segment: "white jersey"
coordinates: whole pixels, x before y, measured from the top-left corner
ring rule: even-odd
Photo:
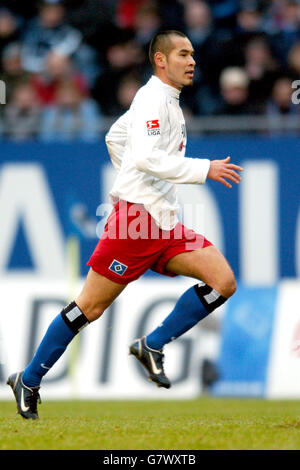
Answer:
[[[159,227],[165,230],[170,230],[174,228],[178,221],[177,213],[179,208],[178,204],[176,183],[188,183],[201,184],[205,183],[210,164],[209,159],[184,158],[186,145],[186,134],[185,121],[179,103],[179,90],[164,83],[157,76],[152,76],[146,85],[140,88],[135,97],[129,110],[118,119],[113,125],[106,136],[106,143],[113,164],[117,170],[118,174],[110,194],[113,205],[120,199],[130,202],[143,204],[147,210],[155,220]]]

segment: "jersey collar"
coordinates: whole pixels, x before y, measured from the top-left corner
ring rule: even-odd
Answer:
[[[169,96],[171,96],[177,99],[179,99],[180,94],[180,90],[177,89],[161,81],[157,76],[153,75],[152,76],[150,79],[150,81],[151,81],[159,86],[161,86]]]

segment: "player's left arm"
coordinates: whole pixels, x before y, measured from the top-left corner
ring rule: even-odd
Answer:
[[[138,95],[135,99],[132,108],[132,123],[130,132],[131,144],[131,157],[138,171],[144,172],[153,176],[171,183],[186,184],[202,184],[205,182],[210,163],[208,159],[179,158],[175,155],[171,155],[166,151],[170,136],[170,125],[168,112],[166,109],[166,103],[164,98],[151,95]]]

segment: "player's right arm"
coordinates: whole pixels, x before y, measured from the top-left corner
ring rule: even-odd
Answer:
[[[127,111],[113,124],[108,132],[105,137],[105,141],[107,146],[108,152],[111,159],[112,163],[117,171],[120,170],[124,153],[127,139],[127,132],[128,120],[129,112]]]

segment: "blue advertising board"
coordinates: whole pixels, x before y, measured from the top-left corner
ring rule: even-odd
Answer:
[[[222,323],[221,336],[221,346],[217,363],[219,379],[212,388],[213,394],[224,396],[258,396],[262,397],[266,395],[266,387],[268,376],[268,368],[270,360],[273,330],[275,322],[275,314],[277,305],[278,291],[277,286],[266,288],[253,288],[239,285],[236,295],[231,298]]]

